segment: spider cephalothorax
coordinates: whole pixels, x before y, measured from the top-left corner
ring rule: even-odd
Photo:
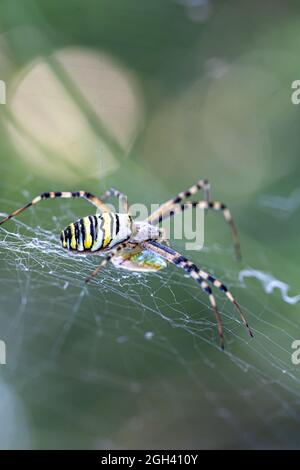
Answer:
[[[199,207],[205,210],[221,211],[230,227],[237,257],[240,257],[240,247],[235,226],[229,209],[223,204],[217,201],[211,201],[209,196],[210,186],[207,180],[199,180],[196,184],[163,204],[156,210],[143,222],[135,222],[128,211],[127,197],[119,191],[111,188],[100,198],[85,191],[69,192],[47,192],[36,197],[22,208],[16,210],[2,220],[0,225],[14,217],[26,209],[45,199],[64,198],[83,198],[97,207],[97,214],[81,218],[67,227],[61,234],[61,240],[63,248],[77,253],[106,253],[105,257],[100,264],[86,280],[87,282],[98,273],[110,260],[118,267],[122,267],[122,260],[124,260],[124,269],[144,271],[154,271],[162,268],[163,263],[151,263],[140,255],[147,252],[181,268],[193,278],[208,296],[211,305],[215,313],[222,349],[224,344],[221,318],[217,306],[210,284],[223,292],[234,305],[252,337],[253,335],[239,305],[231,293],[223,283],[207,272],[197,266],[179,253],[164,244],[163,231],[156,225],[168,217],[192,207]],[[111,196],[119,197],[122,213],[111,212],[103,201]],[[183,200],[195,194],[202,189],[204,193],[205,199],[200,201],[189,201],[182,204]],[[113,261],[118,259],[118,263]]]

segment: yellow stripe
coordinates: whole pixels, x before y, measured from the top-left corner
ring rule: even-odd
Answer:
[[[62,244],[65,249],[67,247],[67,243],[65,238],[65,234],[63,230],[62,233]]]
[[[90,249],[93,243],[93,240],[91,235],[90,226],[90,222],[88,217],[84,217],[83,219],[85,231],[84,244],[84,248],[89,249]]]
[[[76,249],[77,245],[76,242],[75,231],[75,227],[73,222],[72,224],[70,224],[71,233],[71,237],[70,246],[72,249]]]
[[[107,213],[103,213],[102,216],[104,222],[103,225],[102,229],[103,229],[104,238],[102,246],[104,248],[109,244],[111,240],[110,227],[111,220],[109,214]]]

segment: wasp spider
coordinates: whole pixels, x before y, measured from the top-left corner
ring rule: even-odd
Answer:
[[[71,224],[61,232],[61,242],[64,249],[74,252],[88,254],[98,253],[106,255],[100,264],[84,282],[89,282],[110,260],[114,264],[131,270],[154,271],[162,268],[169,262],[181,268],[197,282],[208,297],[216,318],[221,348],[224,349],[224,342],[221,317],[210,284],[222,291],[236,308],[243,322],[248,329],[250,336],[253,335],[239,305],[231,293],[223,283],[165,244],[162,230],[156,225],[163,220],[190,207],[198,207],[205,210],[221,211],[230,228],[237,257],[240,258],[240,247],[236,229],[229,209],[222,203],[210,200],[210,186],[208,180],[199,180],[196,184],[163,204],[156,210],[143,222],[135,221],[129,213],[127,198],[123,193],[113,188],[106,191],[100,199],[87,191],[69,192],[46,192],[36,197],[23,207],[16,210],[0,221],[0,225],[21,213],[28,208],[46,199],[65,198],[83,198],[97,207],[97,214],[84,217]],[[119,198],[121,213],[111,212],[104,202],[110,196]],[[204,191],[204,200],[183,202],[187,198],[197,193],[200,189]]]

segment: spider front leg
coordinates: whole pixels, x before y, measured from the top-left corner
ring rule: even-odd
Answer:
[[[124,213],[128,213],[128,199],[126,195],[120,191],[114,188],[109,188],[101,197],[101,199],[105,200],[109,197],[117,197],[119,201],[120,205],[119,212]]]
[[[37,204],[42,201],[46,199],[67,198],[81,198],[85,199],[90,203],[97,207],[101,212],[109,212],[108,207],[103,203],[101,199],[100,199],[88,192],[84,191],[78,191],[76,192],[45,192],[36,197],[30,202],[24,206],[14,211],[6,217],[0,221],[0,225],[11,219],[30,207]]]
[[[166,229],[164,227],[160,227],[159,230],[159,240],[161,243],[165,243],[168,246],[170,246],[170,240],[168,239]]]
[[[169,213],[170,209],[176,204],[182,203],[183,199],[190,197],[190,196],[195,194],[202,189],[204,193],[205,200],[209,202],[210,196],[210,184],[208,180],[204,179],[200,179],[198,182],[186,190],[178,194],[178,195],[162,204],[159,208],[152,213],[147,219],[148,223],[155,224],[159,221],[159,219]]]
[[[167,218],[172,216],[185,210],[191,208],[197,208],[204,210],[212,210],[222,212],[225,220],[228,224],[230,228],[232,240],[234,245],[235,252],[237,260],[241,260],[241,253],[240,244],[235,223],[232,216],[230,211],[225,204],[218,201],[188,201],[183,204],[175,204],[170,208],[168,212],[158,218],[157,223],[161,222]]]

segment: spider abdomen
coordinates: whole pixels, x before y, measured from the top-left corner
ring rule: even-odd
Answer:
[[[128,239],[132,234],[132,229],[133,225],[132,218],[127,214],[121,214],[110,212],[105,212],[100,215],[93,215],[84,217],[69,225],[65,230],[61,232],[61,240],[63,248],[73,251],[82,252],[94,252],[105,249],[110,249],[116,245]]]

